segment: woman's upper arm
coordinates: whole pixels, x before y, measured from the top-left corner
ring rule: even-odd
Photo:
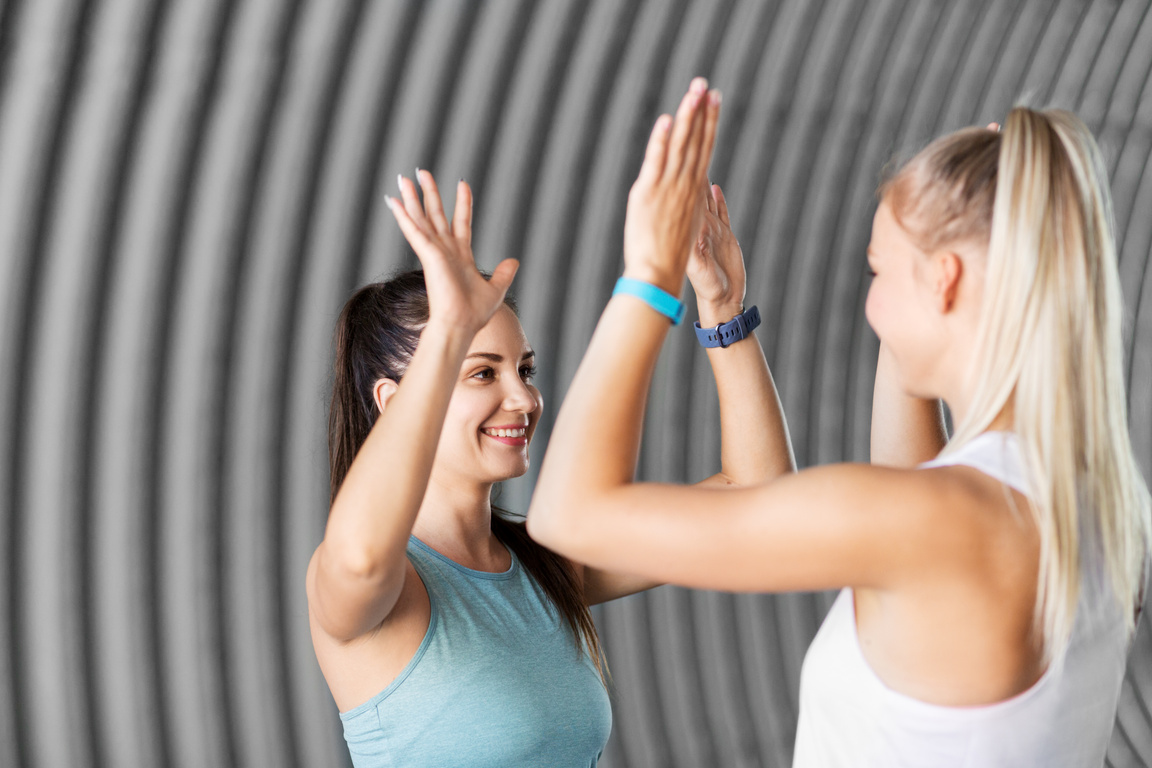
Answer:
[[[399,563],[397,567],[380,570],[370,569],[357,569],[346,561],[327,553],[323,542],[315,551],[309,563],[306,576],[306,590],[310,611],[319,625],[329,636],[341,641],[351,640],[376,628],[384,621],[395,606],[403,589],[406,569],[405,563]]]
[[[644,576],[627,573],[618,570],[612,571],[582,566],[585,599],[589,606],[613,600],[660,586],[663,583]]]
[[[691,587],[735,591],[778,591],[826,589],[849,586],[891,587],[941,557],[941,543],[955,538],[955,517],[942,513],[941,494],[932,488],[924,473],[848,464],[814,468],[754,488],[724,489],[646,484],[631,484],[602,492],[576,516],[557,516],[565,530],[536,531],[545,544],[592,568],[623,569],[640,577]]]

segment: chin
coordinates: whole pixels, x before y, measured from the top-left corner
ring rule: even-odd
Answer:
[[[919,378],[911,377],[901,377],[900,382],[901,388],[905,394],[911,397],[928,400],[931,399],[937,399],[942,396],[937,392],[935,387],[929,386],[928,383]]]
[[[526,474],[529,468],[528,464],[525,463],[510,470],[508,474],[501,479],[508,480],[520,477]]]
[[[522,476],[526,474],[529,468],[528,461],[524,463],[512,466],[507,466],[499,468],[492,468],[487,481],[495,483],[511,480]]]

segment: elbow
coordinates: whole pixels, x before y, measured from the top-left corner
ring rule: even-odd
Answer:
[[[356,542],[339,543],[331,540],[325,540],[321,545],[322,557],[327,569],[343,581],[367,585],[382,585],[395,580],[397,568],[397,558],[388,556]],[[400,568],[400,577],[404,571]]]
[[[530,506],[526,519],[526,525],[529,536],[540,544],[555,552],[570,558],[577,554],[578,544],[578,523],[569,504],[548,506],[534,501]]]
[[[555,509],[549,509],[543,504],[534,499],[529,508],[525,522],[528,534],[534,540],[544,546],[557,551],[556,545],[564,539],[562,532],[563,522],[562,516],[558,517]]]

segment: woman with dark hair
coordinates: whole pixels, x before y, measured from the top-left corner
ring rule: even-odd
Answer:
[[[541,394],[531,382],[536,359],[506,293],[518,265],[505,259],[488,279],[476,270],[471,251],[471,200],[468,185],[459,183],[453,222],[447,221],[432,174],[417,172],[425,203],[410,180],[400,179],[402,201],[387,201],[424,269],[360,288],[347,302],[337,323],[335,376],[329,423],[332,498],[325,536],[308,565],[307,590],[314,649],[337,705],[354,766],[580,766],[594,766],[609,735],[611,716],[604,663],[588,606],[655,586],[650,579],[582,567],[529,539],[523,523],[510,519],[490,503],[492,485],[527,472],[530,442],[541,413]],[[756,433],[770,428],[756,422],[765,405],[728,407],[722,391],[725,424],[735,425],[724,434],[725,465],[711,483],[757,483],[772,469]],[[723,274],[717,259],[740,263],[730,228],[714,219],[692,271],[705,288]],[[762,354],[746,378],[773,392]]]

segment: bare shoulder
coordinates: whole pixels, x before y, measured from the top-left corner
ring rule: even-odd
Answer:
[[[981,583],[996,590],[1010,589],[1014,592],[1033,584],[1039,555],[1039,535],[1031,514],[1027,497],[998,480],[970,466],[954,465],[933,468],[891,471],[902,474],[894,483],[906,501],[900,512],[904,524],[912,527],[908,541],[922,548],[920,562],[932,565],[924,575],[934,572],[946,579],[959,578],[973,584]]]

